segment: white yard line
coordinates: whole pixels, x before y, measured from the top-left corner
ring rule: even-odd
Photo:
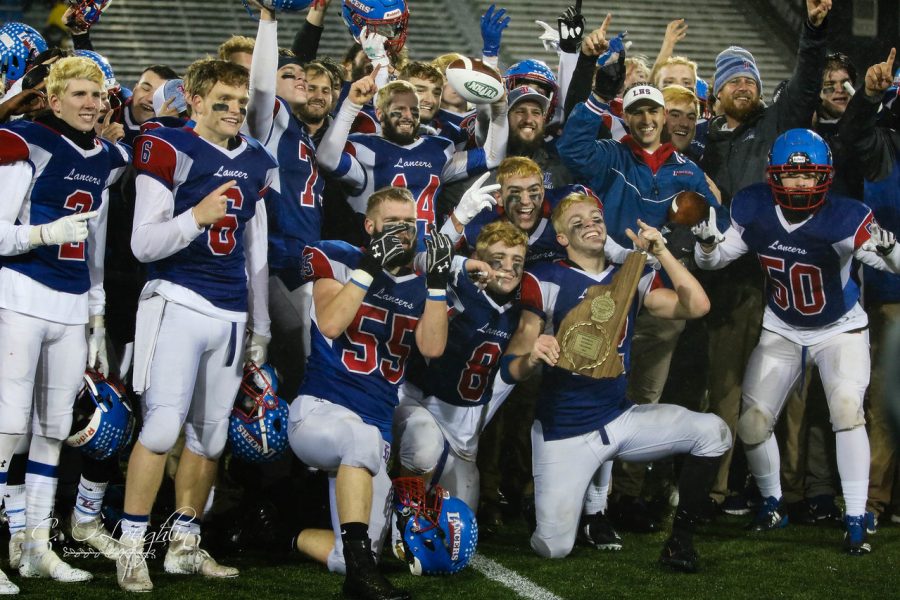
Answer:
[[[479,553],[472,559],[471,566],[487,578],[512,590],[521,597],[532,600],[563,600],[561,597],[539,586],[530,580],[503,566],[497,562]]]

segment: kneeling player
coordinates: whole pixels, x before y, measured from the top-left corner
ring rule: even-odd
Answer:
[[[610,283],[619,266],[606,264],[604,253],[606,231],[602,213],[593,198],[572,193],[553,210],[553,223],[560,243],[566,250],[568,260],[536,265],[526,271],[522,285],[523,314],[502,366],[505,378],[520,381],[545,368],[532,433],[537,527],[531,539],[531,547],[544,558],[565,557],[573,547],[584,497],[591,478],[603,462],[617,458],[628,461],[650,461],[678,453],[688,453],[679,484],[680,499],[673,525],[673,532],[664,547],[659,562],[681,570],[696,571],[698,558],[691,541],[721,456],[732,444],[726,424],[713,414],[699,414],[674,405],[633,405],[625,396],[631,338],[636,315],[642,306],[654,316],[676,319],[699,318],[707,312],[710,304],[700,284],[667,250],[658,231],[638,220],[640,235],[628,230],[630,239],[657,258],[671,280],[674,290],[662,288],[659,275],[646,266],[634,300],[627,309],[625,328],[617,347],[626,371],[614,378],[596,379],[559,368],[560,346],[553,335],[541,335],[545,331],[557,332],[566,314],[577,306],[590,286]]]
[[[394,415],[395,434],[400,442],[399,450],[400,464],[405,473],[422,476],[427,484],[439,484],[474,510],[478,507],[479,479],[476,458],[479,436],[512,389],[512,384],[495,379],[500,359],[517,327],[520,313],[515,294],[521,280],[526,251],[527,239],[523,232],[509,222],[497,221],[486,226],[477,238],[476,251],[479,259],[490,264],[496,275],[483,290],[458,270],[452,278],[449,291],[451,316],[447,349],[442,356],[410,369],[409,380],[404,387],[400,405]]]

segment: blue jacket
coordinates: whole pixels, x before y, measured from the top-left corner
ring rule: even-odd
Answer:
[[[576,106],[569,117],[557,147],[560,157],[578,181],[593,189],[602,198],[608,234],[620,244],[630,247],[630,241],[625,234],[626,227],[636,231],[638,218],[653,227],[660,227],[668,221],[668,210],[674,197],[681,191],[692,190],[704,196],[717,211],[717,224],[722,232],[727,228],[729,222],[726,211],[718,205],[706,181],[704,173],[696,164],[674,149],[671,144],[664,144],[652,155],[645,152],[628,135],[619,142],[605,139],[597,140],[596,133],[602,122],[602,109],[592,96],[587,102]]]

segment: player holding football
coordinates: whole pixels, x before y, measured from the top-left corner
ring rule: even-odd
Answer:
[[[501,368],[505,380],[521,381],[544,369],[532,437],[537,528],[531,538],[531,547],[541,556],[553,559],[566,556],[573,547],[588,483],[602,463],[617,458],[628,461],[648,461],[675,454],[687,453],[679,484],[680,499],[671,534],[662,551],[659,562],[679,570],[696,571],[699,559],[693,547],[693,535],[721,456],[730,446],[731,438],[724,422],[712,414],[699,414],[675,405],[653,404],[634,406],[625,395],[635,317],[641,307],[658,317],[674,319],[700,318],[708,311],[709,302],[699,282],[668,251],[659,232],[638,220],[641,233],[627,232],[632,242],[656,256],[675,289],[662,288],[659,274],[646,266],[638,285],[637,294],[630,307],[618,347],[626,371],[614,378],[596,379],[559,368],[560,344],[549,332],[558,332],[564,316],[578,305],[589,286],[609,283],[620,266],[607,264],[604,254],[606,231],[602,213],[594,198],[572,193],[554,209],[553,220],[559,243],[566,248],[567,260],[532,266],[524,275],[521,294],[524,311]]]
[[[713,224],[704,223],[695,228],[701,241],[694,253],[698,266],[709,269],[722,268],[747,252],[755,252],[767,276],[767,301],[760,340],[750,358],[742,388],[742,406],[737,431],[745,445],[748,463],[765,502],[748,528],[763,532],[788,525],[782,506],[779,449],[772,432],[789,392],[801,378],[808,360],[818,366],[835,432],[837,461],[845,502],[845,550],[854,556],[870,552],[864,521],[870,454],[862,403],[870,374],[867,316],[859,303],[859,287],[850,270],[854,259],[881,270],[900,271],[900,251],[895,250],[894,235],[878,226],[869,208],[860,202],[828,192],[833,173],[831,150],[820,136],[806,129],[791,129],[776,139],[769,154],[768,183],[748,186],[734,196],[731,208],[732,227],[722,236]]]
[[[185,94],[192,108],[193,128],[159,128],[140,136],[136,142],[137,196],[131,246],[136,257],[148,265],[148,277],[138,309],[133,387],[143,393],[144,422],[129,462],[121,540],[123,551],[117,562],[117,582],[125,591],[148,591],[153,589],[142,550],[149,517],[163,474],[166,458],[184,425],[186,442],[175,479],[177,509],[165,562],[166,572],[221,577],[237,577],[237,569],[219,565],[199,544],[200,521],[227,437],[228,419],[241,378],[244,360],[264,364],[269,331],[266,209],[261,199],[275,176],[276,161],[257,141],[239,135],[247,111],[249,74],[244,67],[220,60],[200,60],[189,66],[184,80]],[[244,330],[249,331],[245,353]]]
[[[98,138],[93,131],[99,117],[104,79],[102,71],[88,58],[70,57],[54,63],[45,83],[50,111],[32,122],[23,120],[0,128],[0,175],[6,187],[0,221],[0,255],[5,256],[0,274],[0,346],[4,358],[0,363],[0,484],[5,484],[12,455],[32,421],[32,437],[25,480],[27,502],[25,540],[19,571],[24,577],[48,577],[61,582],[88,581],[92,575],[65,563],[50,549],[49,534],[57,484],[57,470],[62,443],[70,433],[73,405],[86,368],[106,363],[105,346],[101,346],[105,298],[103,292],[103,251],[106,231],[107,189],[119,176],[130,159],[127,150]],[[19,589],[0,573],[0,592],[17,593]]]

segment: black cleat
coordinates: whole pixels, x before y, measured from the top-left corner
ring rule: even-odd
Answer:
[[[690,539],[673,534],[666,542],[659,558],[659,563],[664,566],[680,571],[688,573],[694,573],[698,571],[699,556],[695,550]]]
[[[597,513],[592,515],[582,516],[578,529],[578,540],[585,544],[601,550],[617,551],[622,549],[622,541],[620,537],[609,520],[604,513]]]
[[[343,552],[346,568],[346,573],[343,588],[343,597],[358,600],[411,600],[411,595],[406,591],[395,588],[378,570],[374,555],[371,551],[369,539],[344,543]]]

